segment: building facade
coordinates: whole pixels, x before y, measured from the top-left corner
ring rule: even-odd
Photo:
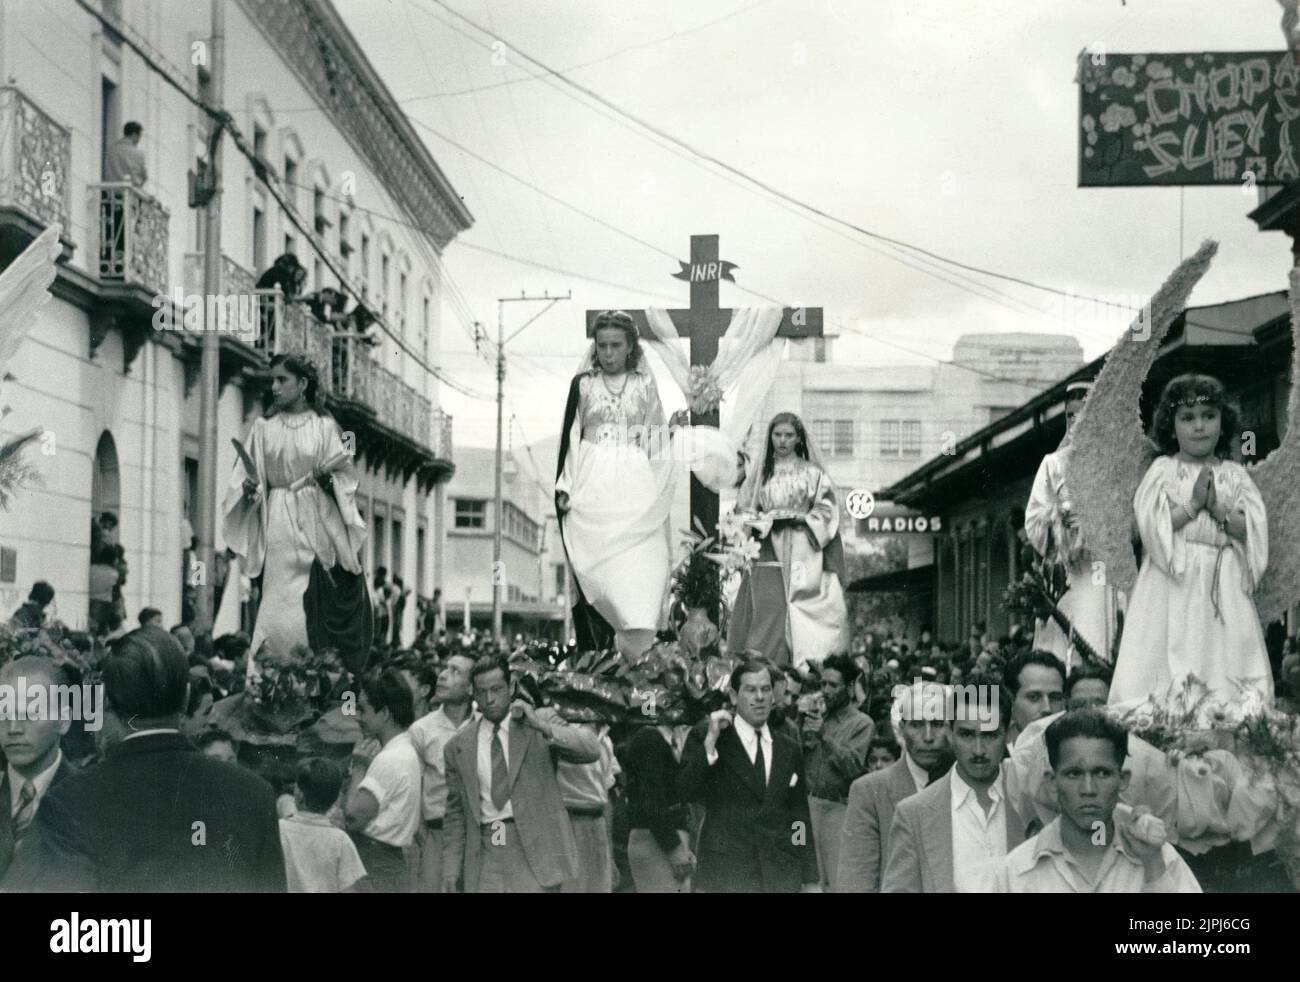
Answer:
[[[491,631],[494,583],[500,582],[505,635],[522,633],[559,639],[564,628],[567,590],[561,549],[554,521],[553,480],[549,485],[539,477],[526,451],[503,453],[502,513],[498,518],[495,507],[495,449],[463,448],[458,451],[456,473],[447,486],[447,567],[443,583],[446,619],[450,629],[463,628],[467,617],[471,628]],[[502,547],[500,564],[494,563],[494,541],[498,520],[501,524]]]
[[[96,0],[105,21],[75,3],[0,2],[0,233],[0,262],[7,264],[39,230],[57,221],[63,226],[64,254],[50,304],[38,315],[12,366],[6,434],[44,426],[48,442],[32,458],[43,480],[0,517],[0,596],[15,603],[36,578],[55,585],[59,616],[73,627],[86,624],[91,519],[106,510],[116,513],[130,570],[124,593],[129,619],[144,605],[161,608],[168,623],[181,619],[184,580],[207,574],[188,565],[185,552],[196,517],[199,455],[216,453],[219,497],[236,462],[231,438],[243,438],[260,409],[271,354],[303,350],[319,367],[330,409],[353,439],[362,479],[359,504],[371,530],[364,557],[367,567],[385,566],[423,594],[431,594],[443,572],[444,486],[452,472],[451,419],[437,409],[442,275],[440,253],[473,220],[328,0],[239,0],[226,4],[224,104],[255,160],[224,139],[221,186],[222,295],[254,304],[253,331],[222,334],[217,447],[199,446],[199,332],[159,328],[159,312],[171,312],[179,326],[184,298],[203,293],[201,212],[190,207],[190,187],[203,172],[210,118],[163,77],[167,75],[202,100],[212,88],[208,68],[209,5],[147,0]],[[282,253],[293,253],[308,273],[305,291],[342,285],[325,260],[328,256],[378,317],[374,348],[337,333],[301,307],[253,287],[260,274]],[[128,120],[144,126],[140,149],[149,173],[143,187],[106,181],[106,158]],[[266,331],[265,310],[273,310],[275,332]]]
[[[1083,355],[1077,339],[1066,335],[1010,334],[965,334],[955,343],[952,361],[929,365],[877,366],[833,361],[833,340],[792,342],[766,403],[766,420],[781,411],[795,412],[803,420],[841,494],[857,487],[877,492],[903,478],[925,460],[943,452],[999,418],[1083,363]],[[871,536],[846,522],[846,541],[863,547]]]

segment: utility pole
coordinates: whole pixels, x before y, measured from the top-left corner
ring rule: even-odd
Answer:
[[[197,548],[200,576],[190,578],[196,589],[196,636],[210,633],[214,622],[214,560],[217,501],[217,464],[220,339],[217,324],[206,323],[202,338],[199,476],[197,502]],[[204,292],[207,299],[222,291],[221,210],[221,138],[225,128],[222,120],[212,119],[208,148],[207,184],[202,193],[207,198],[203,208],[204,248]],[[211,36],[209,40],[210,103],[219,111],[224,111],[225,0],[211,0]],[[225,305],[205,302],[205,312],[223,310]]]
[[[518,297],[498,298],[497,386],[497,407],[495,456],[494,535],[492,579],[493,636],[498,647],[503,643],[501,586],[505,575],[502,559],[503,495],[503,408],[505,369],[505,343],[512,340],[560,301],[571,299],[571,290],[563,296],[550,297],[547,291],[541,296],[527,296],[523,291]],[[504,322],[505,304],[513,302],[546,302],[546,306],[506,338],[504,334]]]

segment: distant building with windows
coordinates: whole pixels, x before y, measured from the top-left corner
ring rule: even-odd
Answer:
[[[501,565],[494,568],[495,504],[495,450],[463,447],[457,451],[457,469],[446,490],[451,520],[447,529],[446,564],[442,585],[447,625],[455,631],[463,626],[467,607],[472,628],[491,630],[494,577],[502,583],[503,629],[508,636],[519,632],[559,638],[565,621],[563,553],[559,551],[560,574],[556,572],[554,552],[561,549],[554,527],[553,483],[541,480],[525,450],[506,453],[503,464],[502,551]]]
[[[1083,364],[1083,350],[1074,336],[1019,333],[962,335],[954,346],[952,360],[931,365],[880,366],[833,361],[834,337],[791,343],[766,403],[765,420],[782,411],[796,412],[807,426],[842,497],[851,489],[862,488],[876,493],[902,479],[926,459],[940,455],[973,433],[1006,415]],[[755,434],[750,446],[760,451],[762,434]],[[847,539],[860,541],[857,530],[848,530]]]

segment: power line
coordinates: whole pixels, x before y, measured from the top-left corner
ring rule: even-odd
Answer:
[[[1097,304],[1131,310],[1129,306],[1100,298],[1086,297],[1019,277],[959,261],[905,241],[873,231],[835,215],[777,188],[647,121],[616,104],[599,93],[571,79],[497,34],[456,10],[443,0],[431,1],[480,32],[505,45],[565,84],[629,120],[647,132],[680,148],[698,159],[710,163],[773,196],[811,213],[868,237],[967,271],[1015,283],[1037,290],[1077,299],[1084,299]]]
[[[675,32],[645,41],[625,46],[600,57],[570,66],[561,71],[566,72],[576,71],[609,61],[628,53],[685,37],[734,18],[773,1],[771,0],[756,0],[729,13],[686,30]],[[433,100],[468,95],[529,82],[548,77],[552,73],[546,72],[534,74],[525,72],[524,76],[457,90],[437,91],[403,99],[384,100],[383,104],[396,108],[406,105]],[[276,113],[320,112],[320,106],[302,106],[278,109]]]

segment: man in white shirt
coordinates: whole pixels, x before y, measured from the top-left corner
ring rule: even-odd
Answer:
[[[125,124],[122,138],[110,146],[106,152],[105,171],[105,181],[111,183],[129,183],[138,188],[142,188],[147,181],[147,170],[143,153],[139,148],[143,130],[141,124],[133,121]]]
[[[350,784],[344,807],[344,818],[369,876],[370,886],[377,892],[411,892],[411,878],[403,850],[413,844],[420,820],[421,763],[407,730],[413,721],[412,694],[398,670],[390,669],[363,682],[358,701],[358,722],[364,734],[378,741],[381,748],[371,761],[354,757]]]
[[[1050,780],[1060,805],[1060,816],[1008,855],[994,880],[995,893],[1201,893],[1201,888],[1191,870],[1166,839],[1166,825],[1143,808],[1120,807],[1120,795],[1130,779],[1125,767],[1128,735],[1121,725],[1096,708],[1069,711],[1048,727],[1045,736],[1052,773]]]
[[[841,839],[837,893],[879,893],[889,846],[889,838],[894,812],[899,802],[927,786],[933,776],[939,776],[950,761],[944,707],[948,698],[947,688],[940,684],[918,680],[912,685],[897,685],[894,705],[891,713],[899,743],[905,748],[902,758],[887,768],[860,777],[851,784]]]
[[[17,847],[26,837],[42,800],[52,785],[76,770],[60,751],[60,739],[70,729],[70,720],[18,718],[20,693],[27,693],[20,706],[25,710],[31,695],[71,681],[67,671],[42,655],[9,662],[0,670],[0,686],[13,693],[6,718],[0,719],[0,745],[7,765],[0,783],[0,802],[8,807],[0,816],[0,878],[7,872]]]
[[[976,679],[954,689],[947,731],[956,762],[948,773],[897,805],[893,818],[881,893],[987,893],[1007,853],[1024,841],[1024,822],[1008,808],[1001,768],[1005,731],[1011,716],[1011,697],[1001,685]]]
[[[447,744],[465,727],[477,721],[480,716],[474,711],[471,695],[470,673],[474,665],[474,658],[459,652],[450,655],[438,676],[434,696],[440,706],[411,725],[409,734],[422,763],[422,827],[417,837],[416,892],[439,892],[442,882],[443,829],[448,793],[444,755]]]

